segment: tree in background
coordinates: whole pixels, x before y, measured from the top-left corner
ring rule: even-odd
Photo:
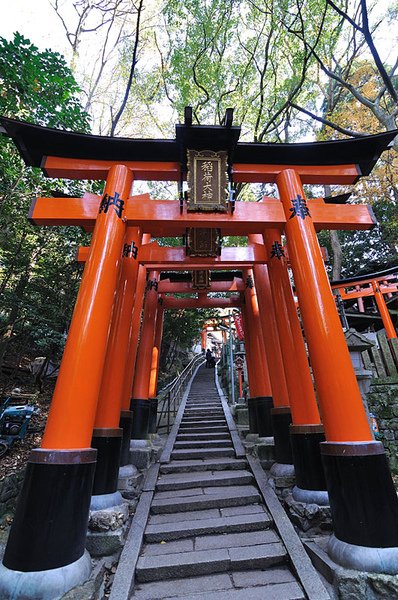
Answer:
[[[18,363],[24,353],[37,353],[59,359],[62,350],[78,287],[79,269],[74,257],[76,247],[84,242],[86,236],[75,228],[35,228],[28,223],[27,216],[32,199],[37,195],[52,195],[55,186],[66,192],[81,194],[80,186],[74,182],[68,183],[45,179],[40,170],[25,167],[14,146],[8,139],[0,136],[0,293],[2,300],[0,310],[0,367],[7,355]],[[41,52],[21,35],[16,34],[11,42],[0,37],[0,114],[48,126],[85,132],[90,128],[88,115],[81,108],[78,97],[80,91],[63,57],[48,50]]]

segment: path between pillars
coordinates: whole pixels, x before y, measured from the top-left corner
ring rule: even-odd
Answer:
[[[163,464],[154,465],[148,475],[115,577],[110,600],[171,600],[297,600],[306,598],[312,600],[327,600],[329,596],[322,584],[287,516],[269,485],[259,463],[251,457],[244,458],[228,406],[216,387],[213,369],[202,367],[198,369],[170,436],[171,446],[163,452]]]

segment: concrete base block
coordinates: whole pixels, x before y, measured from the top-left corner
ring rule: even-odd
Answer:
[[[364,571],[389,575],[398,575],[398,548],[374,548],[349,544],[338,539],[333,534],[329,540],[327,552],[334,562],[346,568],[360,571]]]
[[[128,504],[124,502],[118,506],[114,506],[110,508],[90,512],[89,527],[86,543],[86,547],[92,556],[109,556],[122,549],[124,543],[126,526],[129,516]]]
[[[130,463],[136,467],[141,470],[149,468],[151,464],[152,460],[153,450],[152,446],[149,441],[145,440],[132,440],[130,444]]]
[[[248,442],[252,442],[254,443],[258,442],[259,436],[257,433],[250,433],[250,432],[246,434],[245,440]]]
[[[3,564],[0,564],[0,599],[5,600],[58,600],[73,588],[82,584],[89,579],[92,567],[91,560],[89,553],[86,550],[82,557],[76,561],[68,565],[54,569],[31,572],[24,572],[7,569]]]
[[[327,491],[319,490],[307,490],[294,486],[292,493],[293,499],[298,502],[309,504],[316,504],[320,506],[329,506],[329,497]]]
[[[143,474],[139,472],[135,465],[127,465],[119,468],[118,489],[122,494],[133,494],[138,491],[143,479]]]
[[[248,425],[249,423],[249,419],[248,410],[246,406],[244,405],[235,405],[235,416],[236,422],[240,425]]]
[[[124,530],[120,528],[120,529],[96,533],[90,531],[87,536],[86,547],[92,556],[98,557],[101,556],[109,556],[121,550],[124,544],[125,538]]]
[[[118,506],[123,504],[123,499],[120,492],[116,491],[116,492],[108,494],[95,495],[91,496],[90,511],[97,511],[109,508]]]
[[[275,448],[273,442],[273,438],[259,438],[254,448],[253,452],[259,459],[264,469],[269,469],[275,461]]]
[[[292,487],[295,483],[295,475],[294,466],[290,464],[274,463],[270,469],[270,473],[274,481],[276,488],[287,488]]]

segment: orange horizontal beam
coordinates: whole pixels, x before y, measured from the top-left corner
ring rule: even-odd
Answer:
[[[164,309],[201,308],[229,308],[241,306],[241,301],[239,296],[233,296],[229,298],[210,298],[206,297],[200,298],[176,298],[170,297],[164,298],[163,305]]]
[[[360,175],[355,164],[339,165],[321,165],[317,166],[307,165],[280,165],[235,163],[233,167],[233,181],[244,183],[266,183],[275,182],[278,174],[282,171],[288,169],[294,169],[300,176],[303,183],[318,184],[353,184]],[[58,178],[101,180],[105,180],[112,165],[121,164],[120,161],[67,158],[48,156],[43,161],[42,167],[47,176]],[[131,169],[135,180],[179,181],[180,177],[180,167],[178,162],[125,161],[121,162]]]
[[[149,265],[157,264],[161,265],[166,264],[175,264],[179,265],[183,263],[184,270],[188,270],[205,264],[205,268],[211,268],[215,265],[223,266],[224,264],[240,266],[244,264],[264,263],[267,259],[267,254],[263,245],[258,244],[254,244],[250,247],[230,247],[222,248],[220,257],[196,257],[186,256],[186,251],[185,247],[160,247],[157,242],[152,242],[141,246],[138,253],[137,258],[140,263],[148,266]]]
[[[283,171],[289,169],[295,170],[299,175],[303,184],[351,184],[356,182],[360,174],[355,164],[337,165],[321,165],[317,166],[299,165],[291,165],[253,164],[235,163],[233,166],[232,177],[234,182],[241,183],[275,183],[278,175]]]
[[[245,285],[242,279],[235,277],[233,281],[218,281],[210,282],[210,287],[203,291],[207,292],[223,292],[244,291]],[[158,284],[158,293],[194,293],[198,290],[193,290],[191,282],[171,282],[168,280],[160,280]]]
[[[332,289],[340,289],[355,288],[355,286],[362,286],[366,284],[370,284],[374,281],[388,281],[392,279],[394,280],[398,278],[398,274],[391,274],[382,276],[360,279],[359,280],[345,283],[344,282],[336,283],[332,285]]]
[[[211,268],[213,270],[234,270],[237,266],[242,267],[251,267],[253,263],[249,262],[240,264],[236,262],[219,262],[210,264],[207,262],[190,262],[186,263],[184,258],[184,262],[178,262],[180,263],[173,262],[167,263],[163,262],[155,265],[150,264],[152,270],[166,271],[171,270],[176,271],[199,270],[203,270]],[[90,247],[79,247],[77,251],[76,260],[80,263],[84,263],[87,259],[90,251]],[[203,259],[195,259],[198,260],[206,261],[209,259],[205,258]]]
[[[74,179],[105,180],[112,165],[121,164],[120,161],[67,158],[49,156],[44,159],[42,166],[46,175],[50,177]],[[133,180],[166,181],[180,181],[180,168],[178,162],[127,161],[122,163],[133,171]]]
[[[127,201],[124,216],[130,226],[140,226],[144,233],[150,233],[153,237],[172,236],[180,236],[184,234],[187,227],[215,227],[220,229],[223,235],[247,235],[251,233],[261,233],[266,227],[283,228],[286,221],[281,203],[278,199],[268,198],[263,203],[247,202],[237,202],[234,213],[188,213],[185,207],[181,215],[179,202],[171,200],[151,200],[148,193],[131,197]],[[37,198],[33,201],[29,216],[31,222],[36,225],[71,225],[80,226],[89,231],[93,230],[99,207],[100,197],[94,194],[85,193],[83,198]],[[321,199],[308,200],[308,206],[316,229],[369,229],[376,224],[371,208],[366,205],[335,205],[327,204]]]
[[[358,298],[373,296],[375,295],[372,287],[370,286],[360,290],[354,290],[346,292],[344,288],[340,288],[333,286],[333,289],[338,289],[341,297],[344,300],[350,300]],[[380,292],[383,294],[394,293],[398,291],[398,285],[392,285],[390,286],[379,286]]]

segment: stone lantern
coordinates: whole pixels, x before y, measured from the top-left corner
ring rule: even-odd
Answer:
[[[351,359],[363,400],[365,400],[366,395],[369,390],[372,378],[373,378],[373,371],[365,369],[361,354],[375,345],[369,340],[369,339],[352,328],[350,328],[345,332],[345,336]]]

